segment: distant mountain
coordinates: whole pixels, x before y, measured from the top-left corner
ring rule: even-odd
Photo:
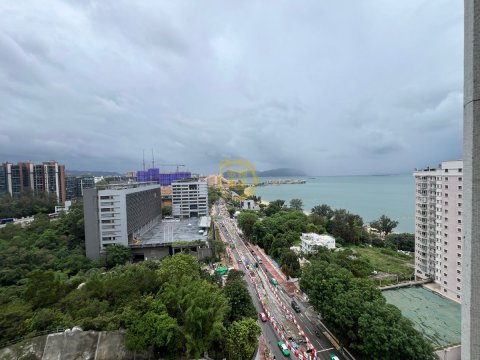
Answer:
[[[279,168],[263,171],[256,171],[256,175],[260,177],[269,177],[292,176],[307,176],[307,174],[299,169],[285,168]],[[223,173],[224,177],[229,178],[236,178],[240,175],[245,176],[245,172],[243,171],[230,170]],[[251,177],[251,173],[249,171],[247,177]]]
[[[72,170],[66,170],[66,175],[76,176],[87,175],[98,177],[102,176],[106,177],[113,176],[124,176],[124,174],[116,173],[118,172],[98,171],[92,171]]]

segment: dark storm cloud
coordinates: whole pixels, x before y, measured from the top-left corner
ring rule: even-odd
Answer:
[[[191,170],[203,172],[215,171],[223,158],[246,158],[259,169],[278,167],[297,167],[311,174],[385,173],[406,171],[448,159],[461,157],[463,13],[462,4],[452,0],[407,1],[379,0],[322,2],[260,1],[225,2],[215,1],[58,1],[30,1],[0,3],[0,161],[57,159],[71,169],[100,169],[122,171],[141,168],[143,148],[148,159],[153,148],[157,163],[185,163]]]

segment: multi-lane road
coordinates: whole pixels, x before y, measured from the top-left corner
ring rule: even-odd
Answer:
[[[298,354],[304,359],[312,354],[306,350],[314,348],[316,352],[316,359],[331,359],[329,355],[334,354],[340,359],[345,359],[334,347],[331,342],[324,334],[324,329],[319,324],[316,314],[308,303],[294,299],[299,304],[301,312],[297,313],[290,306],[292,299],[279,285],[273,286],[270,281],[273,276],[262,263],[257,269],[252,265],[257,261],[252,251],[242,239],[234,222],[230,217],[223,202],[214,206],[213,212],[216,223],[223,237],[231,248],[233,259],[246,274],[245,279],[255,306],[258,312],[263,312],[265,308],[270,315],[269,322],[260,322],[263,334],[271,353],[278,359],[285,358],[276,344],[282,340],[280,333],[286,339],[291,338],[298,344]],[[295,358],[293,350],[290,357]],[[308,345],[305,341],[305,336],[309,341]],[[247,263],[249,268],[245,268]]]

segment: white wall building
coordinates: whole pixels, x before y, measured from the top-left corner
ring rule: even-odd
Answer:
[[[260,208],[258,205],[256,205],[254,200],[243,200],[240,202],[240,206],[242,210],[253,210],[257,211],[261,209]]]
[[[158,184],[139,183],[133,184],[111,185],[104,190],[94,189],[84,189],[84,207],[86,252],[87,258],[98,259],[106,246],[120,244],[126,246],[135,244],[137,238],[149,230],[161,220],[161,199],[160,188]]]
[[[420,279],[431,278],[441,287],[441,291],[446,297],[461,301],[462,279],[461,269],[462,264],[463,230],[462,226],[463,220],[463,160],[441,162],[440,168],[419,170],[414,172],[416,186],[415,243],[415,274]]]
[[[315,246],[321,246],[325,247],[329,249],[335,249],[335,238],[329,235],[325,234],[321,235],[314,233],[302,233],[301,238],[301,248],[304,253],[309,253],[313,251]]]
[[[194,179],[187,179],[178,181],[172,183],[172,216],[182,218],[208,216],[208,191],[207,182]]]

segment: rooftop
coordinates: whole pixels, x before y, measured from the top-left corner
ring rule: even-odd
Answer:
[[[103,186],[99,187],[99,190],[116,190],[129,189],[146,187],[154,185],[158,186],[158,182],[135,182],[131,183],[124,183],[110,184]]]
[[[416,329],[425,335],[435,348],[442,348],[451,345],[458,345],[461,341],[461,305],[434,292],[423,287],[410,287],[384,291],[382,292],[388,303],[395,305],[401,310],[402,314],[413,322]]]
[[[201,228],[199,226],[200,219],[195,218],[191,218],[189,219],[179,219],[163,220],[156,225],[150,230],[140,237],[140,246],[145,245],[149,245],[168,244],[178,242],[193,242],[197,240],[207,241],[207,236],[200,232]]]
[[[180,183],[197,182],[204,182],[206,181],[198,178],[190,177],[192,178],[188,178],[180,179],[172,181],[172,183]]]

